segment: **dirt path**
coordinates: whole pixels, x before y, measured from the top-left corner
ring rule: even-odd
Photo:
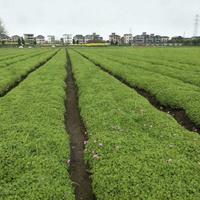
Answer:
[[[160,103],[156,98],[156,97],[152,95],[148,92],[144,90],[132,85],[121,77],[117,75],[115,75],[110,71],[99,64],[94,63],[90,58],[77,51],[75,51],[85,58],[94,64],[98,67],[103,71],[107,73],[115,78],[130,88],[134,89],[137,93],[144,97],[156,108],[161,111],[169,114],[182,126],[186,129],[190,131],[199,133],[200,135],[200,127],[194,124],[186,114],[186,112],[182,109],[174,109],[168,106],[165,106]]]
[[[71,179],[75,188],[75,192],[76,200],[94,200],[96,199],[93,193],[92,188],[89,171],[84,160],[84,141],[87,141],[87,137],[85,128],[81,119],[80,113],[78,105],[78,100],[77,89],[75,83],[74,77],[73,76],[71,62],[68,53],[67,54],[67,61],[68,59],[67,68],[67,73],[68,73],[66,82],[67,86],[67,95],[66,110],[65,121],[67,130],[70,135],[70,146],[71,150],[70,167],[70,173]]]

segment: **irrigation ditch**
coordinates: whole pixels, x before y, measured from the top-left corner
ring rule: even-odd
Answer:
[[[37,65],[32,69],[31,69],[25,74],[20,77],[21,78],[17,80],[11,84],[7,86],[5,90],[1,92],[0,93],[0,97],[4,97],[5,96],[19,85],[27,78],[28,78],[28,76],[36,71],[43,66],[55,56],[60,50],[60,49],[58,50],[52,55],[45,60],[40,63]]]
[[[106,73],[110,75],[119,81],[123,84],[130,88],[134,90],[139,94],[145,98],[158,110],[169,114],[183,127],[189,131],[196,132],[200,134],[200,127],[198,126],[193,122],[191,120],[186,114],[185,110],[181,109],[175,109],[169,106],[163,105],[159,102],[155,96],[151,94],[147,91],[141,88],[139,88],[136,86],[134,86],[120,76],[117,75],[112,72],[101,65],[95,62],[87,56],[86,56],[78,51],[74,50],[76,52],[83,57],[91,62],[96,66]]]
[[[69,161],[70,169],[70,177],[75,190],[75,194],[76,200],[96,200],[95,196],[92,189],[92,181],[90,177],[89,166],[85,163],[84,156],[84,148],[85,150],[84,142],[88,140],[87,133],[85,127],[81,118],[78,103],[79,102],[78,95],[78,91],[73,74],[71,61],[67,50],[66,49],[67,63],[67,76],[65,81],[67,89],[66,90],[66,95],[67,97],[65,103],[66,108],[65,119],[65,124],[66,130],[69,134],[70,138],[70,163]]]

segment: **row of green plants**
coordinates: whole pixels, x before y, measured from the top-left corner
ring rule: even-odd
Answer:
[[[166,76],[180,80],[186,83],[192,84],[197,86],[200,87],[200,68],[193,66],[196,70],[192,70],[190,65],[189,67],[189,65],[186,67],[181,64],[181,68],[179,68],[180,64],[175,63],[165,64],[164,63],[160,64],[159,59],[156,64],[156,61],[151,61],[149,58],[148,62],[143,59],[144,58],[136,59],[134,55],[135,54],[126,55],[128,54],[122,54],[124,53],[117,54],[114,52],[110,53],[103,51],[98,50],[98,54],[104,57],[120,63],[124,65],[124,67],[129,66],[131,66],[135,68],[141,68],[148,71],[157,73]],[[93,54],[96,54],[97,52],[93,51]],[[92,53],[92,52],[88,50],[88,52]]]
[[[141,61],[152,64],[156,64],[160,65],[164,67],[169,67],[176,68],[181,70],[194,71],[200,72],[200,70],[198,66],[200,65],[199,58],[200,49],[198,48],[107,48],[106,51],[109,55],[117,56],[125,58],[131,58],[135,60],[136,61]],[[95,51],[99,53],[104,52],[105,52],[105,49],[96,49]]]
[[[149,63],[163,65],[161,66],[167,67],[167,66],[179,69],[190,71],[196,71],[200,72],[200,70],[198,66],[200,65],[199,58],[200,49],[198,48],[164,48],[166,49],[160,48],[150,49],[146,48],[148,49],[121,49],[120,51],[116,52],[115,51],[115,55],[120,54],[123,56],[131,57],[137,60],[142,60]],[[114,51],[110,51],[109,53],[114,53]]]
[[[6,60],[17,57],[22,55],[22,56],[26,54],[27,54],[27,49],[19,49],[13,48],[10,48],[6,49],[0,49],[0,61]],[[31,50],[32,52],[32,49],[28,49]]]
[[[12,86],[24,76],[32,70],[36,69],[39,66],[43,64],[55,55],[58,50],[51,50],[33,57],[31,57],[27,60],[21,61],[13,64],[7,67],[4,67],[0,68],[0,75],[1,73],[0,80],[0,96],[11,86]]]
[[[186,47],[183,47],[179,48],[128,48],[114,49],[116,50],[115,53],[117,53],[117,50],[123,54],[130,54],[134,57],[142,58],[143,59],[148,61],[148,60],[152,61],[153,60],[156,62],[164,62],[164,65],[166,62],[171,63],[169,62],[180,64],[192,66],[192,65],[199,66],[200,64],[199,56],[200,50],[200,48],[193,48],[189,47],[185,48]],[[114,50],[110,51],[113,52],[113,51]]]
[[[158,73],[148,71],[137,67],[133,67],[129,65],[125,65],[118,62],[113,61],[97,54],[93,54],[88,52],[81,49],[82,50],[77,50],[86,56],[94,62],[94,63],[99,64],[104,68],[108,70],[115,75],[120,77],[130,83],[130,85],[138,87],[138,88],[143,89],[150,93],[151,95],[155,96],[158,101],[165,106],[169,106],[173,108],[177,108],[184,109],[186,113],[191,120],[198,125],[200,125],[200,101],[199,103],[200,96],[199,87],[190,84],[182,83],[184,82],[167,76],[164,76]]]
[[[106,200],[155,199],[164,200],[168,199],[173,200],[197,200],[200,196],[200,187],[199,183],[200,175],[200,139],[198,134],[189,132],[182,127],[169,115],[157,110],[144,98],[137,94],[136,92],[101,70],[91,62],[72,50],[68,50],[71,58],[73,72],[78,89],[79,99],[79,105],[82,118],[86,127],[89,138],[85,151],[85,159],[89,164],[92,174],[92,183],[94,192],[98,200]],[[136,75],[129,71],[129,74]]]
[[[8,58],[4,60],[0,61],[0,68],[7,67],[10,65],[14,64],[18,62],[24,61],[34,57],[45,53],[49,51],[50,50],[39,49],[41,50],[27,51],[26,54],[22,55],[19,55],[13,58]]]
[[[64,104],[65,96],[66,58],[65,51],[61,50],[49,61],[40,69],[30,75],[26,80],[4,97],[0,99],[0,138],[0,199],[13,200],[34,200],[38,199],[47,200],[53,199],[58,200],[64,199],[69,200],[75,200],[71,182],[68,174],[69,168],[67,161],[70,156],[69,137],[65,130],[64,121],[64,116],[65,108]]]

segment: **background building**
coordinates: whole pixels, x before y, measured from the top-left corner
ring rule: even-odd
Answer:
[[[3,42],[1,41],[6,42],[11,40],[11,39],[8,35],[4,34],[0,34],[0,41]]]
[[[162,36],[161,41],[163,43],[168,43],[170,39],[168,36]]]
[[[92,41],[92,35],[86,35],[84,38],[85,43],[89,43],[87,42]]]
[[[144,33],[143,31],[142,35],[136,35],[133,39],[134,44],[141,45],[145,45],[147,42],[148,37],[145,31]]]
[[[133,43],[136,45],[164,45],[168,43],[169,39],[169,37],[165,36],[163,36],[151,34],[150,35],[145,32],[143,32],[142,35],[137,35],[134,37],[133,38]]]
[[[114,34],[116,33],[111,33],[113,34],[109,35],[109,40],[110,44],[115,45],[121,44],[121,36]]]
[[[44,44],[45,42],[45,37],[41,35],[38,35],[36,38],[36,43],[39,44]]]
[[[66,44],[72,44],[73,42],[72,34],[63,34],[63,42]]]
[[[33,44],[35,40],[34,35],[35,34],[24,34],[24,39],[26,43]]]
[[[18,41],[21,37],[17,35],[13,35],[11,38],[12,41],[14,42],[18,42]]]
[[[83,44],[85,41],[85,39],[83,35],[75,35],[73,38],[74,43],[77,44]]]
[[[85,43],[92,43],[93,42],[94,43],[103,42],[103,37],[102,37],[99,35],[95,33],[91,34],[93,35],[86,35],[85,38]]]
[[[123,39],[123,43],[129,45],[131,45],[133,42],[133,35],[131,34],[124,34]]]
[[[48,35],[47,38],[47,42],[50,44],[54,44],[55,42],[55,36],[53,35]]]

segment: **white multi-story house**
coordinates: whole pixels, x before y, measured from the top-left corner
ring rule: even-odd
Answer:
[[[12,39],[8,36],[9,35],[4,34],[0,34],[0,41],[6,41],[4,42],[9,41]]]
[[[55,42],[55,36],[53,35],[48,35],[47,38],[48,43],[50,44],[54,44]]]
[[[148,36],[146,32],[143,32],[142,35],[136,35],[133,39],[135,44],[141,45],[145,45],[147,42],[149,35]]]
[[[90,35],[86,35],[85,38],[85,43],[92,42],[96,42],[94,43],[98,42],[102,42],[103,41],[103,37],[102,37],[99,35],[95,33],[94,33]]]
[[[133,39],[134,44],[139,45],[163,45],[167,44],[167,43],[169,39],[169,37],[165,36],[156,35],[152,34],[149,35],[145,32],[143,32],[142,35],[136,35]]]
[[[72,34],[64,34],[63,37],[63,42],[66,44],[72,44],[73,43],[73,39]]]
[[[167,36],[162,36],[161,38],[161,42],[165,44],[167,44],[170,38]]]
[[[124,44],[132,44],[133,42],[133,35],[131,34],[124,34],[123,39]]]
[[[45,42],[45,37],[41,35],[38,35],[36,38],[36,43],[39,44],[44,44]]]
[[[109,35],[109,42],[112,44],[120,44],[121,42],[121,36],[114,34],[116,33],[111,33],[113,34]]]
[[[90,41],[94,40],[93,39],[92,35],[86,35],[84,38],[84,42],[87,43]]]
[[[34,34],[24,34],[24,39],[26,43],[34,43]]]
[[[155,34],[150,34],[150,36],[149,34],[147,38],[148,40],[148,44],[154,44],[156,39],[155,36]]]
[[[17,42],[20,38],[21,37],[17,35],[13,35],[11,38],[11,39],[13,42]]]
[[[85,40],[84,36],[79,34],[80,35],[75,35],[73,38],[74,42],[77,44],[83,44]]]

